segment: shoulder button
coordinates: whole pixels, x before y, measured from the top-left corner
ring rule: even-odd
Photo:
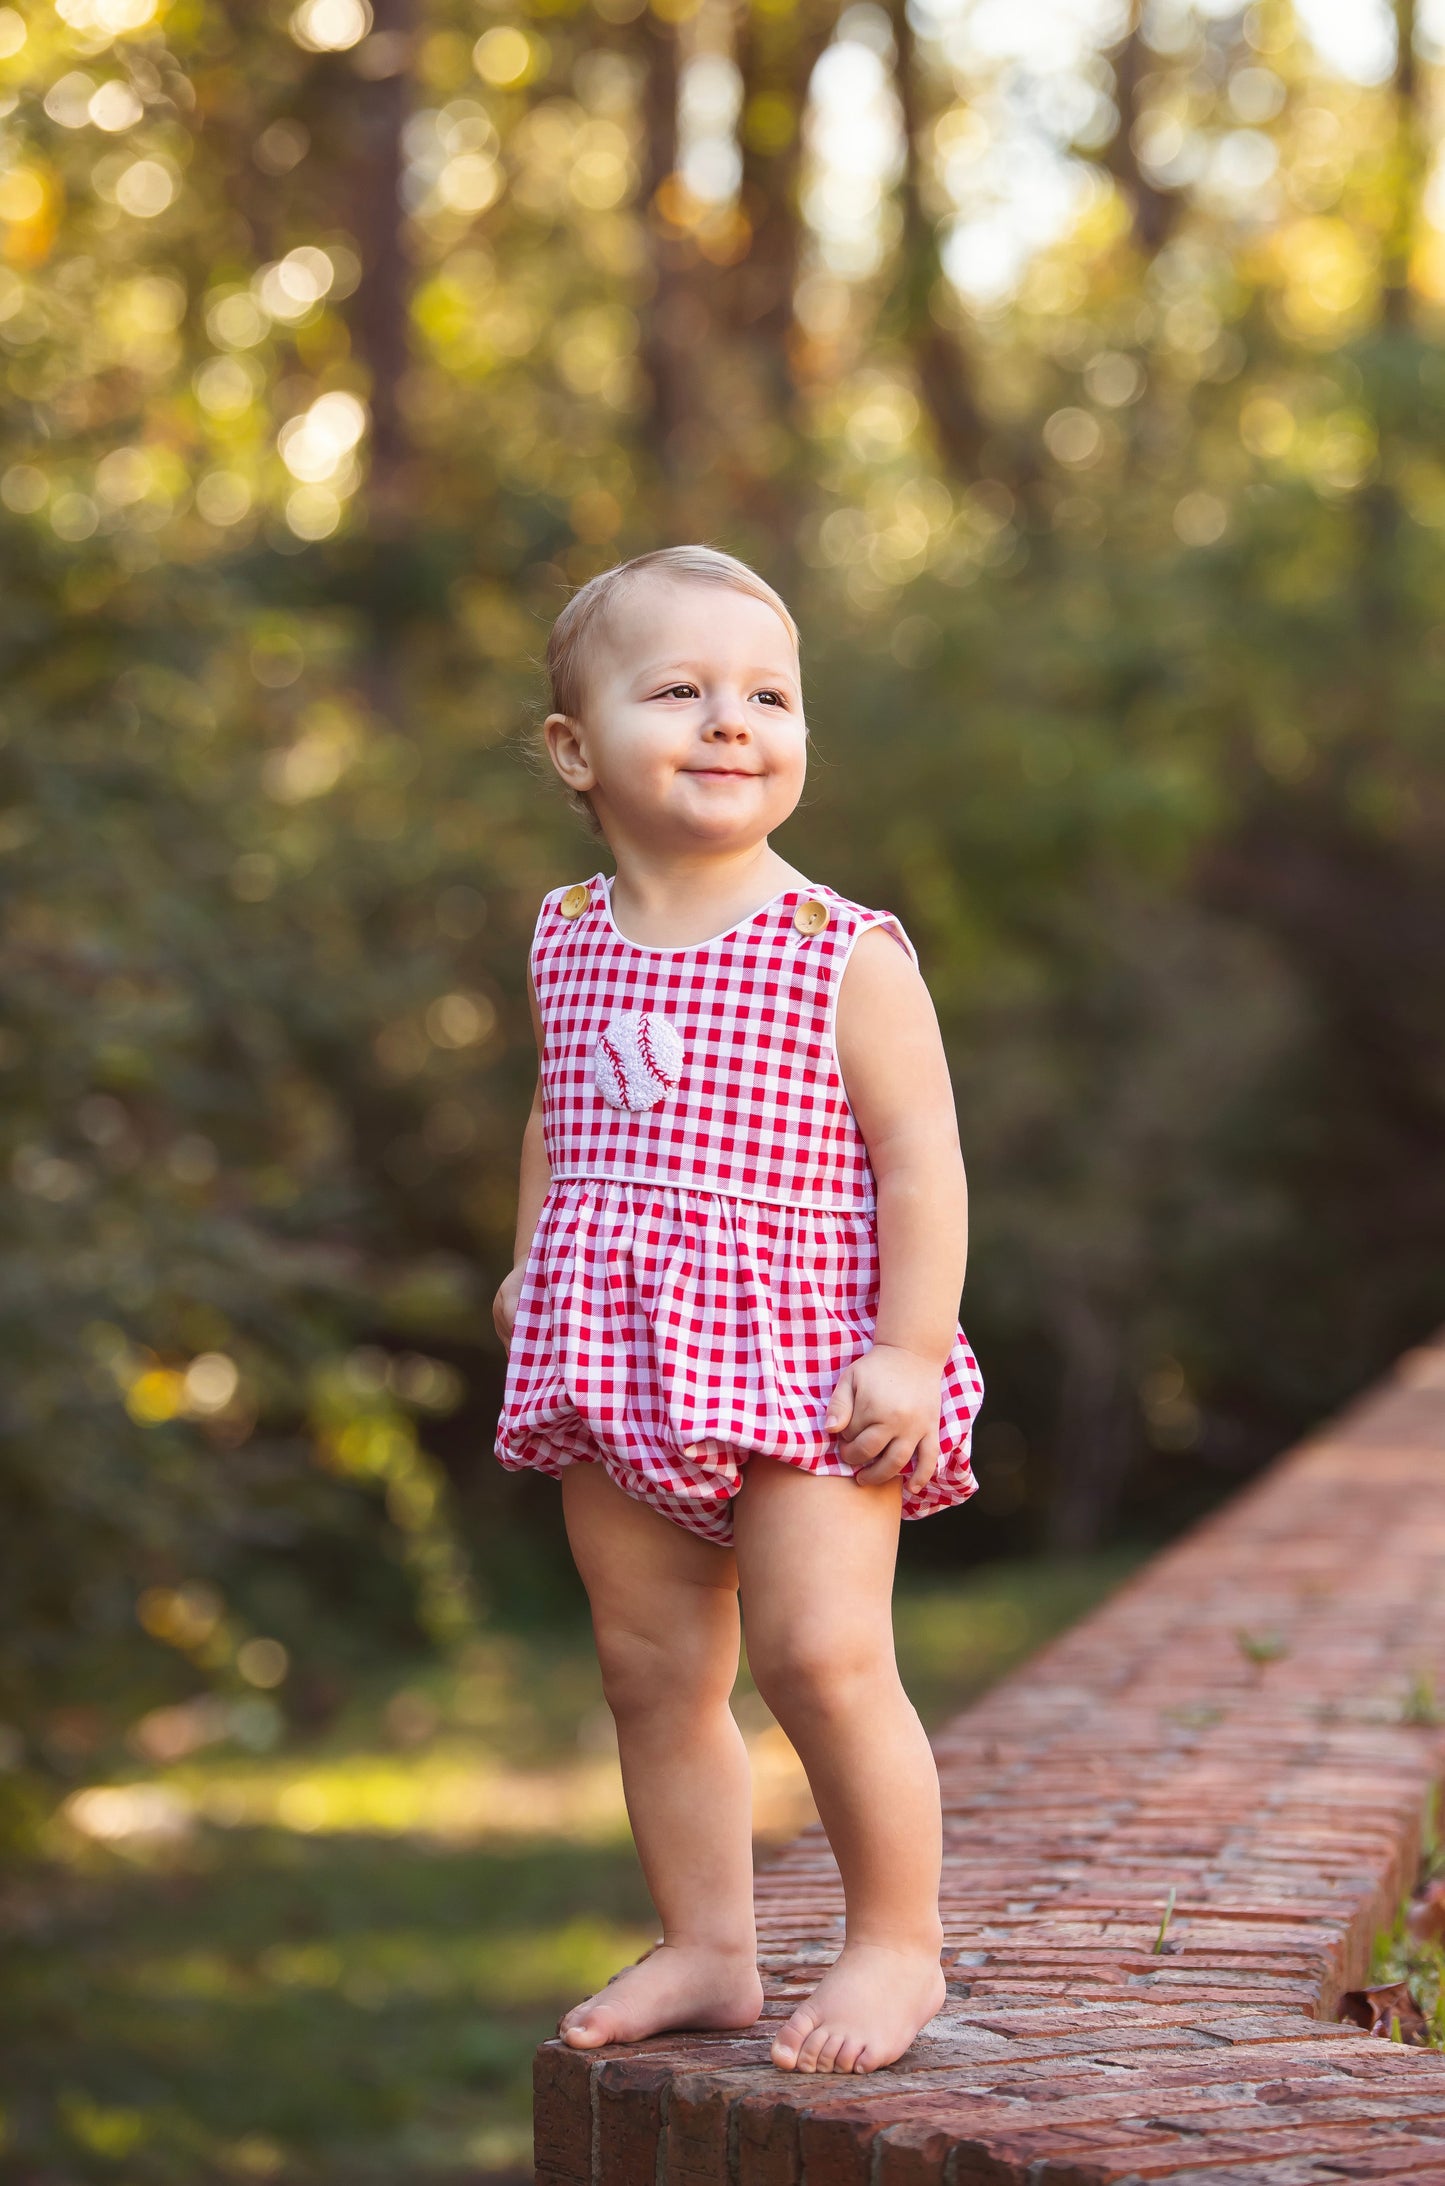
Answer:
[[[800,933],[812,935],[823,931],[829,923],[831,914],[827,904],[816,898],[805,898],[798,906],[794,913],[793,924]]]
[[[569,919],[574,919],[589,907],[591,899],[590,889],[584,882],[570,886],[563,894],[559,903],[559,909],[562,915]]]

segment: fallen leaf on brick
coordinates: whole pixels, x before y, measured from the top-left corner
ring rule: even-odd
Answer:
[[[1338,2017],[1362,2027],[1370,2034],[1414,2046],[1427,2046],[1430,2038],[1429,2026],[1406,1981],[1349,1991],[1341,1999]]]
[[[1438,1943],[1445,1942],[1445,1878],[1431,1884],[1411,1903],[1406,1924],[1408,1933],[1419,1940]]]

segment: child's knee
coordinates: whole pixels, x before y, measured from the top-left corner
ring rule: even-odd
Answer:
[[[748,1657],[750,1672],[765,1703],[781,1721],[802,1710],[815,1715],[850,1706],[860,1693],[881,1676],[893,1680],[897,1674],[890,1636],[838,1629],[816,1631],[785,1630],[765,1637],[749,1634]]]
[[[726,1616],[708,1620],[713,1629],[689,1633],[642,1627],[624,1621],[594,1623],[598,1659],[607,1703],[615,1716],[631,1718],[726,1702],[735,1681],[738,1663],[736,1612],[729,1635]]]

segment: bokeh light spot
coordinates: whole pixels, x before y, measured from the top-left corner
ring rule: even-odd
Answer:
[[[360,43],[372,27],[373,12],[368,0],[304,0],[291,17],[289,27],[291,36],[303,49],[318,53],[348,50]]]

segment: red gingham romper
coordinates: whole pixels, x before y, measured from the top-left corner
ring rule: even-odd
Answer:
[[[919,961],[896,917],[852,902],[828,887],[793,884],[721,936],[677,949],[631,943],[612,921],[610,876],[594,874],[581,915],[563,915],[564,888],[545,895],[529,955],[543,1029],[544,1142],[552,1175],[525,1263],[494,1450],[504,1467],[558,1475],[571,1462],[601,1462],[621,1488],[712,1543],[731,1544],[732,1505],[749,1452],[761,1452],[816,1474],[852,1475],[823,1419],[840,1373],[870,1346],[878,1304],[876,1180],[842,1083],[833,1032],[838,989],[853,942],[868,926],[883,925]],[[903,1483],[902,1517],[916,1519],[970,1498],[978,1487],[970,1465],[971,1426],[983,1395],[978,1366],[960,1328],[941,1378],[939,1465],[922,1491]],[[828,909],[822,932],[799,931],[793,913],[811,899]]]

